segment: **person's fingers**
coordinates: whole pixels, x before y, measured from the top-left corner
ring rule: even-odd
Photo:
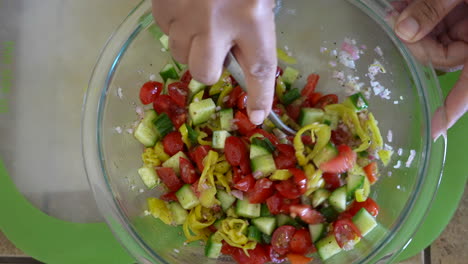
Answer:
[[[246,82],[248,92],[247,107],[247,111],[251,122],[258,125],[261,124],[271,111],[274,93],[276,69],[277,65],[276,48],[276,38],[273,11],[271,15],[266,17],[267,20],[257,24],[256,29],[251,31],[251,33],[237,41],[237,46],[232,50],[243,70]]]
[[[468,13],[466,18],[464,20],[457,22],[459,23],[454,24],[452,28],[450,28],[449,33],[450,38],[454,40],[459,40],[468,43]]]
[[[396,27],[396,32],[399,37],[408,42],[412,43],[420,40],[430,33],[443,18],[456,6],[465,0],[415,0],[404,10],[397,20]]]
[[[191,44],[193,37],[182,24],[177,21],[171,24],[169,31],[169,45],[171,53],[174,57],[174,59],[183,64],[187,64],[190,50]]]
[[[153,0],[152,3],[152,14],[154,18],[162,32],[166,33],[164,34],[169,34],[169,30],[170,26],[174,19],[173,14],[168,10],[167,10],[166,6],[168,6],[167,0]]]
[[[459,79],[456,84],[450,92],[445,101],[444,106],[436,111],[432,120],[432,135],[435,140],[441,135],[449,128],[453,126],[468,110],[468,61],[464,64],[464,68]]]
[[[190,71],[194,79],[207,85],[212,85],[218,81],[222,73],[224,60],[232,45],[230,41],[219,35],[218,36],[210,35],[195,35],[192,41],[188,62]]]
[[[397,12],[401,12],[408,6],[408,2],[403,0],[399,0],[401,1],[392,1],[391,4],[395,10],[399,11]]]

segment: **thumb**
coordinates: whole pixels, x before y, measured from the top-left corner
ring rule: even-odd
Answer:
[[[436,139],[457,122],[468,110],[468,62],[466,62],[463,70],[459,79],[452,90],[450,92],[445,101],[444,106],[438,109],[434,115],[432,122],[432,135],[434,139]]]
[[[464,1],[465,0],[415,0],[404,10],[397,20],[396,25],[396,33],[402,39],[411,43],[419,41],[432,31],[436,26],[451,10]]]

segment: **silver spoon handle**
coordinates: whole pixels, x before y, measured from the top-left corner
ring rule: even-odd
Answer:
[[[225,62],[225,66],[227,69],[238,83],[243,90],[246,91],[246,84],[244,76],[243,71],[239,64],[231,52],[230,51],[227,55]],[[291,135],[295,135],[296,131],[284,124],[277,114],[272,111],[270,111],[270,113],[268,117],[278,128]]]

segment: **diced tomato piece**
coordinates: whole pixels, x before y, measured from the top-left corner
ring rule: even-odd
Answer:
[[[179,158],[181,177],[184,182],[188,184],[192,184],[196,182],[197,181],[199,177],[197,173],[196,172],[194,167],[190,161],[182,157]]]
[[[374,162],[372,162],[363,168],[370,183],[372,184],[376,182],[377,180],[378,169],[377,164],[374,160]]]
[[[296,100],[296,101],[287,106],[286,107],[286,111],[289,117],[293,120],[297,122],[298,119],[300,114],[301,107],[302,101],[300,100]]]
[[[246,109],[247,99],[247,93],[243,91],[239,96],[237,100],[237,108],[240,109]]]
[[[183,83],[187,84],[188,85],[192,79],[192,76],[189,70],[187,70],[182,76],[180,81]]]
[[[305,223],[312,224],[316,224],[321,223],[325,221],[325,218],[317,210],[313,209],[312,209],[310,205],[302,204],[298,204],[300,205],[291,205],[290,208],[290,213],[293,218],[297,217],[297,216],[301,218]]]
[[[171,105],[175,105],[175,103],[169,95],[159,95],[161,96],[157,96],[153,102],[153,107],[155,111],[159,114],[163,113],[167,113],[169,115],[171,107]]]
[[[324,172],[335,173],[343,173],[347,171],[353,167],[355,165],[357,156],[356,154],[349,146],[345,145],[340,145],[339,147],[338,145],[338,149],[339,155],[334,158],[326,162],[325,162],[320,165],[320,169]]]
[[[169,192],[165,194],[160,197],[160,199],[168,202],[174,201],[178,201],[178,199],[176,195],[175,196],[175,192]]]
[[[235,248],[238,250],[236,250],[231,254],[235,260],[239,263],[246,264],[262,264],[267,263],[269,259],[267,253],[262,246],[263,245],[257,244],[257,246],[252,250],[248,250],[249,256],[247,256],[243,250],[239,248]]]
[[[226,139],[225,144],[225,155],[226,159],[231,166],[239,166],[243,160],[247,160],[248,152],[247,148],[240,138],[235,136],[231,136]]]
[[[142,85],[139,95],[141,102],[146,105],[153,103],[154,100],[159,96],[162,91],[163,87],[163,83],[153,81],[149,81]]]
[[[359,230],[353,223],[350,219],[340,219],[333,223],[333,232],[337,242],[340,247],[346,250],[348,250],[352,249],[358,238],[362,237],[360,232]]]
[[[305,97],[309,97],[315,90],[318,82],[320,78],[320,76],[316,74],[310,74],[307,79],[307,82],[305,86],[301,92],[301,95]]]
[[[314,106],[314,107],[318,108],[322,108],[322,110],[325,106],[333,104],[337,104],[338,103],[338,99],[337,95],[333,94],[327,94],[329,95],[324,95],[324,96],[320,98]]]
[[[182,82],[174,82],[168,85],[168,92],[169,96],[173,99],[176,104],[181,107],[185,107],[187,102],[188,90],[188,85]]]
[[[273,112],[279,116],[282,116],[284,112],[283,112],[282,108],[278,107],[278,105],[274,103],[272,109]]]
[[[235,167],[231,168],[233,169],[233,183],[235,184],[239,182],[243,177],[243,175],[240,169],[241,168]]]
[[[299,196],[303,194],[306,192],[307,186],[307,178],[302,170],[295,168],[290,168],[289,170],[293,175],[293,177],[287,180],[282,181],[276,185],[276,188],[281,195],[287,198],[291,199],[295,199],[301,197]]]
[[[253,190],[249,195],[249,199],[250,203],[254,204],[257,203],[263,203],[267,200],[266,199],[272,196],[274,192],[274,185],[272,181],[266,178],[263,178],[257,181],[256,182]]]
[[[322,174],[322,178],[323,178],[326,184],[326,189],[330,190],[334,190],[342,186],[343,184],[338,174],[334,173],[329,173],[327,172]]]
[[[364,202],[360,202],[354,201],[351,205],[346,211],[347,212],[351,215],[351,217],[355,215],[361,208],[365,208],[369,213],[375,217],[378,215],[379,211],[380,210],[378,205],[373,199],[369,197]]]
[[[293,226],[287,225],[283,225],[275,230],[272,236],[272,239],[271,244],[274,250],[281,255],[283,255],[289,252],[290,250],[290,243],[294,234],[296,230]]]
[[[250,162],[248,158],[247,159],[247,155],[246,157],[242,159],[240,164],[239,167],[244,175],[250,174],[251,172]]]
[[[322,96],[322,94],[318,92],[315,92],[313,93],[308,96],[308,100],[311,106],[315,106]]]
[[[192,159],[193,160],[194,160],[200,172],[202,172],[204,167],[203,162],[203,160],[211,149],[211,147],[207,145],[201,145],[196,147],[190,152]]]
[[[250,132],[248,135],[249,139],[252,135],[256,134],[260,134],[262,135],[270,141],[275,146],[279,144],[279,140],[278,139],[275,135],[268,132],[260,128],[256,128],[251,131]]]
[[[226,242],[223,239],[222,244],[221,253],[227,255],[231,255],[239,248],[234,247],[230,245]]]
[[[303,135],[302,134],[301,139],[303,143],[303,144],[307,145],[311,145],[315,143],[312,141],[312,137],[309,135]]]
[[[291,264],[305,264],[310,263],[313,259],[314,258],[303,256],[305,255],[295,254],[287,254],[287,257]]]
[[[303,229],[296,230],[295,234],[294,234],[290,243],[291,252],[294,253],[298,254],[305,255],[316,252],[316,249],[313,244],[309,230],[302,228]]]
[[[255,185],[255,181],[254,177],[250,174],[246,176],[245,176],[236,183],[233,187],[244,192],[249,192],[253,190]]]
[[[295,150],[293,146],[285,144],[278,144],[277,147],[277,152],[278,154],[274,156],[275,162],[275,164],[278,169],[286,169],[293,168],[296,166],[297,160],[295,154]]]
[[[277,79],[278,77],[283,75],[283,71],[281,67],[277,66],[276,75],[275,75]]]
[[[245,114],[240,111],[237,111],[235,115],[235,121],[234,123],[237,127],[239,132],[243,135],[247,135],[253,130],[257,127],[257,126],[253,124]]]
[[[282,263],[286,261],[286,256],[280,254],[275,251],[271,245],[266,245],[266,251],[269,255],[270,261],[274,263]]]
[[[266,203],[268,207],[270,212],[275,215],[278,214],[289,214],[290,212],[290,206],[295,204],[299,204],[301,200],[297,199],[288,199],[283,196],[278,192],[277,192],[266,200]]]
[[[237,102],[239,97],[243,91],[241,87],[240,86],[236,86],[231,92],[228,96],[228,100],[225,102],[225,106],[228,108],[232,108],[236,106],[237,106]]]
[[[191,190],[193,191],[197,198],[200,198],[201,194],[198,187],[199,183],[199,180],[196,181],[196,182],[191,185]]]
[[[176,129],[179,129],[186,121],[187,117],[187,113],[186,109],[177,105],[172,105],[169,113],[168,114],[172,122]]]
[[[172,156],[179,152],[183,150],[184,146],[184,144],[182,140],[182,136],[180,132],[174,131],[168,134],[164,137],[162,141],[164,149],[164,150],[168,155]]]
[[[170,190],[175,192],[176,191],[180,189],[183,185],[182,181],[181,181],[172,168],[168,168],[163,167],[155,169],[157,170],[157,174],[162,181],[169,189]]]

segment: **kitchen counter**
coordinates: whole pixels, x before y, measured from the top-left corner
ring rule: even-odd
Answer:
[[[468,215],[468,192],[465,192],[458,209],[450,223],[441,235],[429,248],[410,259],[400,263],[401,264],[465,264],[468,257],[468,240],[465,238],[468,237],[468,227],[467,223]],[[0,264],[11,263],[11,264],[22,263],[35,263],[7,240],[0,231]]]

